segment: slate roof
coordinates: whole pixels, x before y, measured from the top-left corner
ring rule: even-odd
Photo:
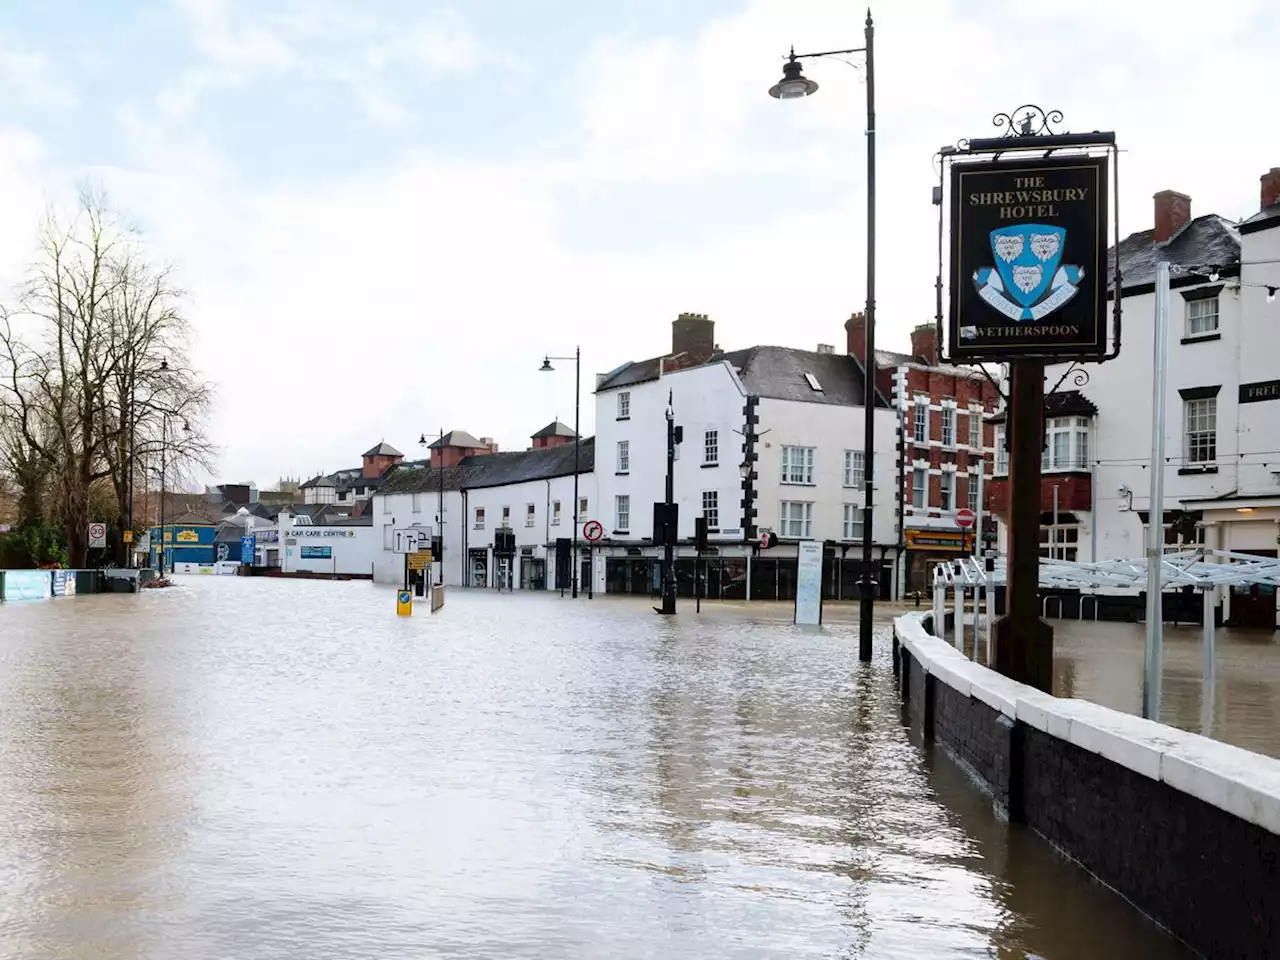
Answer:
[[[1153,246],[1154,230],[1141,231],[1130,235],[1119,244],[1122,285],[1125,290],[1141,285],[1154,283],[1156,263],[1163,260],[1188,266],[1215,265],[1222,267],[1238,263],[1240,255],[1240,231],[1234,223],[1213,213],[1190,220],[1166,245]],[[1108,251],[1108,290],[1114,290],[1115,248]],[[1205,282],[1201,276],[1183,277],[1183,283],[1179,284],[1175,275],[1173,285]]]
[[[864,387],[862,368],[855,357],[775,346],[755,346],[717,356],[707,364],[728,361],[735,369],[749,394],[765,398],[831,404],[861,406]],[[660,357],[625,365],[608,375],[597,385],[597,392],[640,383],[657,378]],[[804,373],[811,373],[823,389],[815,392],[807,382]],[[877,390],[878,405],[887,406],[885,399]]]
[[[483,449],[486,445],[465,430],[452,430],[429,445],[429,449],[439,449],[447,447],[455,447],[477,449]]]
[[[555,437],[567,437],[572,438],[576,436],[575,432],[567,425],[557,420],[549,424],[532,435],[532,439],[541,439]]]
[[[1242,233],[1251,233],[1280,225],[1280,202],[1262,209],[1257,213],[1243,221],[1240,227]]]
[[[1091,417],[1097,415],[1097,406],[1077,389],[1053,393],[1044,399],[1044,409],[1046,417],[1061,417],[1072,416]],[[1004,423],[1007,417],[1007,410],[1002,410],[986,418],[987,422],[996,423]]]
[[[362,457],[387,456],[395,457],[404,455],[401,452],[384,441],[364,453]]]
[[[385,494],[439,491],[442,482],[445,490],[475,489],[572,475],[574,471],[574,452],[576,446],[580,447],[579,472],[588,473],[594,469],[595,438],[584,438],[580,445],[568,444],[516,452],[471,455],[462,459],[457,466],[442,468],[400,469],[389,477],[381,492]]]
[[[913,355],[892,351],[877,349],[875,352],[878,365],[882,367],[895,367],[903,364],[916,363],[921,363],[923,359]]]
[[[299,489],[324,488],[336,487],[336,483],[328,476],[324,475],[318,475],[299,485]]]

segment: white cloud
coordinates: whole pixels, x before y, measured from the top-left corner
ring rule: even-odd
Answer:
[[[31,48],[8,35],[0,34],[0,88],[8,99],[43,110],[64,111],[74,106],[77,101],[76,93],[70,81],[43,51]]]
[[[802,51],[862,44],[862,12],[836,0],[756,0],[737,15],[706,23],[693,39],[601,37],[569,74],[529,78],[572,99],[582,120],[574,138],[484,163],[462,164],[426,151],[392,157],[359,175],[325,184],[262,192],[239,182],[214,150],[190,133],[125,114],[142,161],[104,174],[118,202],[141,215],[157,251],[177,257],[200,333],[199,359],[221,386],[215,438],[226,448],[220,475],[269,483],[279,475],[348,465],[382,436],[407,452],[421,431],[459,427],[517,446],[553,416],[573,417],[570,377],[536,374],[541,355],[584,349],[584,431],[591,432],[590,374],[666,349],[672,318],[683,309],[711,313],[723,345],[843,343],[843,320],[864,301],[863,75],[834,60],[805,66],[823,89],[805,102],[779,103],[766,96],[791,41]],[[904,347],[909,327],[932,318],[936,211],[929,202],[937,146],[989,131],[990,116],[1028,100],[1064,110],[1068,129],[1115,128],[1124,143],[1122,212],[1126,231],[1150,226],[1150,193],[1167,185],[1193,194],[1197,212],[1243,214],[1256,206],[1257,174],[1280,162],[1268,124],[1255,115],[1257,94],[1271,83],[1264,8],[1241,5],[1236,19],[1204,31],[1214,47],[1203,56],[1172,26],[1162,25],[1148,43],[1138,14],[1125,7],[1129,33],[1107,35],[1101,0],[1047,14],[1028,5],[919,0],[887,7],[877,16],[881,343]],[[306,70],[317,50],[348,37],[354,72],[342,78],[365,95],[369,113],[395,125],[410,119],[380,81],[389,64],[415,55],[450,71],[501,55],[446,24],[439,47],[406,29],[403,43],[372,19],[317,4],[312,18],[272,21],[268,29],[297,59],[274,57],[271,44],[229,27],[212,47],[228,70]],[[660,209],[663,188],[734,184],[748,180],[755,191],[799,177],[817,198],[780,214],[706,224],[698,241],[683,237],[636,253],[624,221],[591,237],[570,236],[563,199],[569,189],[606,205],[637,184]],[[40,162],[37,145],[21,137],[24,170]],[[1175,0],[1174,18],[1192,35],[1190,5]],[[1010,42],[1034,51],[1009,58]]]

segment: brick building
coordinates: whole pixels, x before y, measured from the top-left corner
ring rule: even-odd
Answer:
[[[898,445],[901,453],[898,473],[893,482],[896,488],[902,553],[901,589],[905,591],[928,589],[934,564],[974,552],[973,531],[957,527],[956,512],[964,507],[984,515],[984,538],[990,541],[996,528],[988,507],[991,498],[983,491],[984,509],[979,511],[979,472],[991,477],[994,431],[987,419],[999,409],[999,393],[978,369],[939,362],[935,326],[925,323],[912,331],[910,355],[877,349],[877,384],[899,413]],[[865,315],[856,312],[846,323],[848,353],[865,360]]]

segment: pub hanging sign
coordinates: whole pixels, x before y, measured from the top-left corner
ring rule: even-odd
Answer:
[[[1107,294],[1108,158],[1079,157],[956,163],[951,166],[950,329],[951,357],[960,361],[1004,361],[1026,357],[1085,360],[1101,358],[1107,348]]]

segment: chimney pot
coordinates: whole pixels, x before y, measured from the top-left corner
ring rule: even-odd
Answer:
[[[834,354],[834,345],[828,344],[818,343],[816,350],[817,353],[823,355],[830,355]]]
[[[1260,209],[1264,209],[1280,203],[1280,167],[1273,167],[1269,172],[1261,176]]]
[[[1154,226],[1153,243],[1158,244],[1168,242],[1191,218],[1191,199],[1188,195],[1171,190],[1163,190],[1154,194]]]
[[[937,365],[937,341],[936,328],[931,324],[922,324],[913,329],[910,335],[912,351],[913,356],[920,358],[928,365],[933,366]]]
[[[846,351],[848,355],[856,357],[865,366],[866,328],[866,316],[864,312],[860,311],[853,313],[845,323],[847,338]]]
[[[710,359],[716,350],[714,321],[708,318],[706,314],[690,313],[681,313],[672,324],[672,355],[687,354],[686,364],[693,365],[704,363]]]

